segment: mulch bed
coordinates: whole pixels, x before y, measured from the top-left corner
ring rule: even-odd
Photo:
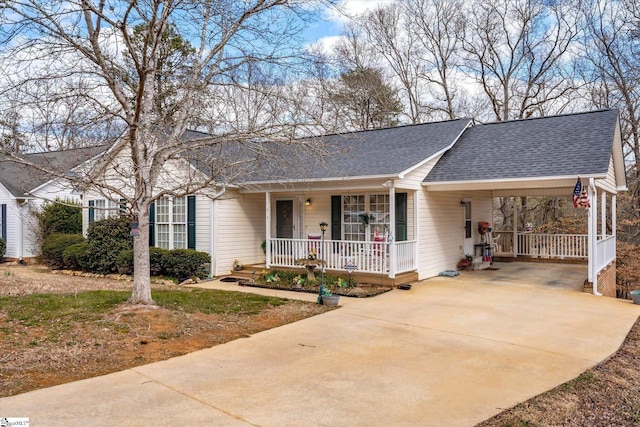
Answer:
[[[378,285],[366,284],[361,284],[354,287],[348,287],[331,289],[331,294],[348,297],[363,298],[372,297],[390,291],[392,287],[382,287]],[[246,286],[260,288],[281,290],[288,291],[301,292],[315,294],[319,293],[319,287],[307,287],[295,288],[289,285],[281,285],[276,282],[263,284],[249,280],[241,280],[237,283],[241,286]]]

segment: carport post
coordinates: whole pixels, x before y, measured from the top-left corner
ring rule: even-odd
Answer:
[[[514,258],[517,258],[518,252],[518,245],[517,232],[518,224],[517,220],[518,216],[518,210],[517,197],[514,196],[513,199],[513,246],[512,244],[513,250],[513,254]]]

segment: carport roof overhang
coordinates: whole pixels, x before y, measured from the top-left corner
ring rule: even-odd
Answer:
[[[536,194],[537,195],[572,195],[576,182],[577,177],[574,175],[568,176],[512,178],[508,178],[459,181],[433,182],[423,182],[422,185],[429,191],[458,191],[462,192],[479,191],[492,191],[493,197],[504,197]],[[589,178],[600,179],[606,179],[606,175],[580,175],[583,185],[589,181]]]

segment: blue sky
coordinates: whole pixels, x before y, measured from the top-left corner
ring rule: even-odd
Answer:
[[[323,44],[331,44],[331,39],[340,35],[343,26],[348,20],[348,16],[353,16],[358,15],[375,8],[395,2],[397,0],[341,0],[336,8],[332,9],[325,9],[322,20],[312,23],[307,29],[304,34],[309,43],[313,43],[317,41]]]

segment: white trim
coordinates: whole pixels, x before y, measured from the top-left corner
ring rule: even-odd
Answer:
[[[561,181],[569,179],[575,182],[576,176],[574,175],[559,175],[557,176],[530,177],[518,178],[507,178],[477,179],[462,181],[423,181],[422,185],[426,187],[437,187],[451,185],[467,185],[495,183],[504,183],[506,184],[514,182],[515,183],[535,181]],[[579,175],[583,178],[598,179],[604,179],[608,176],[605,174],[592,174],[590,175]]]
[[[265,267],[268,269],[270,268],[271,252],[271,200],[271,192],[267,191],[265,194],[265,217],[266,225],[265,229],[266,253]]]
[[[216,249],[214,228],[216,223],[215,218],[215,208],[216,210],[215,200],[210,200],[209,203],[209,261],[211,264],[211,278],[212,278],[218,275],[218,267],[216,261],[216,255],[215,253]],[[187,234],[189,231],[187,229]]]

